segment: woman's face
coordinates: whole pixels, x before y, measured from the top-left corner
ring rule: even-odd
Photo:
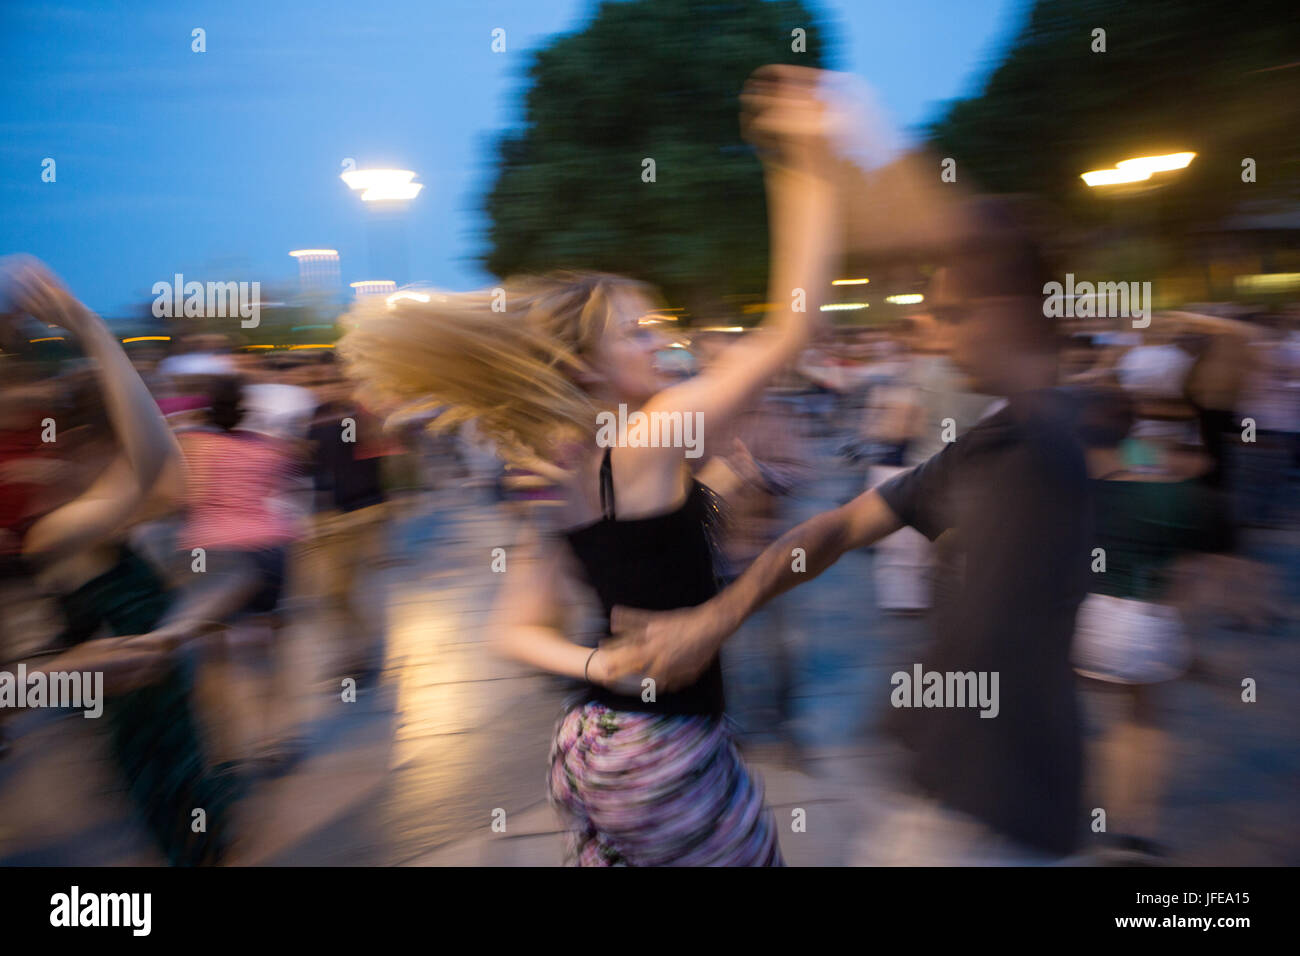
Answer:
[[[669,345],[669,340],[652,326],[639,324],[641,318],[655,311],[655,305],[650,298],[634,290],[616,289],[611,294],[611,315],[593,362],[597,382],[595,390],[616,401],[638,406],[670,384],[656,365],[656,353]]]

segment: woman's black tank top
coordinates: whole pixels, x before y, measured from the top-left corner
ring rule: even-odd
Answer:
[[[719,591],[715,574],[716,536],[720,521],[718,501],[711,490],[695,481],[682,507],[665,514],[630,520],[616,520],[610,453],[608,448],[601,465],[601,520],[563,533],[604,608],[607,627],[609,615],[615,605],[652,610],[668,610],[699,605]],[[693,685],[670,693],[656,693],[656,701],[643,701],[641,696],[627,696],[593,685],[586,699],[618,710],[665,714],[720,715],[725,707],[720,661],[716,658]]]

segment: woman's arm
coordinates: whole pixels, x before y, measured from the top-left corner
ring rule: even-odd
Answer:
[[[64,327],[78,337],[87,356],[95,360],[105,408],[123,453],[84,494],[36,522],[24,538],[24,553],[48,559],[76,551],[116,534],[144,500],[167,467],[179,468],[179,451],[160,409],[105,323],[72,296],[44,266],[34,260],[22,260],[10,266],[8,277],[17,306],[41,320]]]
[[[832,255],[840,243],[827,134],[826,109],[815,93],[823,75],[821,71],[784,66],[763,68],[752,77],[743,98],[747,112],[754,116],[746,131],[750,139],[766,150],[764,161],[770,228],[771,257],[768,298],[772,308],[761,328],[724,352],[705,373],[661,392],[647,404],[645,411],[701,413],[709,430],[716,434],[752,402],[764,385],[811,342],[821,323],[820,307],[831,278]]]
[[[111,637],[86,641],[57,655],[31,661],[26,668],[29,677],[36,673],[49,674],[75,672],[88,672],[103,674],[103,692],[109,696],[123,694],[148,686],[162,679],[174,663],[167,648],[127,646],[128,638]]]
[[[600,684],[604,678],[602,656],[566,637],[564,596],[571,593],[572,579],[565,569],[568,563],[559,541],[543,535],[529,522],[519,544],[509,549],[507,568],[490,625],[493,647],[499,655],[525,663],[540,670],[580,680],[586,679]]]

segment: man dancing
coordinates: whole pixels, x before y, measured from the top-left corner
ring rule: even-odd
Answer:
[[[1069,655],[1075,616],[1088,582],[1091,522],[1085,459],[1074,434],[1072,401],[1056,389],[1056,331],[1042,309],[1043,268],[1036,248],[1017,231],[999,205],[984,205],[982,240],[966,244],[937,276],[927,303],[938,319],[952,325],[955,361],[972,377],[974,388],[1006,401],[924,463],[796,527],[767,548],[732,585],[699,607],[656,613],[617,607],[611,620],[614,640],[601,645],[608,673],[653,678],[661,692],[690,680],[713,658],[722,642],[765,602],[821,573],[848,551],[871,544],[907,524],[933,540],[947,534],[965,559],[963,579],[936,615],[937,639],[922,663],[926,671],[997,676],[1001,697],[996,718],[982,718],[978,707],[941,707],[899,711],[901,730],[916,753],[912,776],[917,792],[859,862],[923,865],[1051,862],[1072,853],[1086,822],[1081,813],[1082,732]]]

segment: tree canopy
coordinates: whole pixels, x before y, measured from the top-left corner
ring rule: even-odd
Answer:
[[[811,10],[799,0],[635,0],[602,3],[582,30],[556,38],[530,58],[522,127],[497,143],[498,172],[484,204],[491,220],[485,266],[498,276],[560,268],[590,268],[628,275],[656,284],[674,305],[695,306],[765,289],[767,230],[761,166],[738,130],[739,94],[748,75],[761,65],[778,62],[820,67],[826,59],[823,36]],[[653,160],[654,181],[647,181],[647,160]]]
[[[1127,206],[1135,215],[1150,216],[1155,202],[1166,225],[1180,228],[1211,224],[1244,205],[1293,200],[1300,192],[1300,27],[1293,0],[1245,0],[1230,4],[1215,0],[1035,0],[1024,25],[978,95],[953,102],[929,129],[931,146],[989,191],[1031,193],[1059,204],[1084,220],[1114,216],[1078,178],[1083,171],[1108,168],[1124,158],[1190,150],[1199,154],[1191,167],[1162,181],[1169,186]],[[1256,182],[1243,182],[1243,159],[1256,160]],[[1104,30],[1104,52],[1100,52],[1096,30]]]

